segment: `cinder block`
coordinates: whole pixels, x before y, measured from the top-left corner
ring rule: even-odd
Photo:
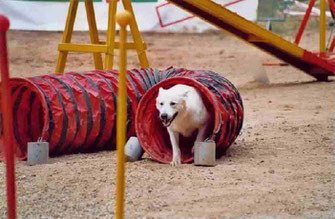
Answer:
[[[216,145],[214,141],[207,141],[205,142],[195,142],[194,147],[194,165],[199,166],[215,166],[216,152]]]
[[[49,143],[47,142],[29,142],[28,145],[27,164],[30,165],[40,164],[44,164],[48,163],[49,157]]]

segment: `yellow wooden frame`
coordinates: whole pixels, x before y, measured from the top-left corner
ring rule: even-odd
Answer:
[[[109,0],[107,38],[107,42],[100,42],[96,23],[93,0],[84,0],[89,29],[91,44],[79,44],[71,43],[72,35],[79,2],[79,0],[70,0],[70,3],[65,28],[63,34],[62,42],[59,44],[58,49],[59,53],[55,72],[60,74],[64,72],[68,54],[70,52],[79,52],[92,53],[93,55],[95,69],[104,69],[109,70],[113,69],[114,59],[114,50],[120,48],[120,43],[115,41],[116,24],[117,0]],[[125,9],[130,12],[132,16],[132,20],[130,24],[130,28],[132,36],[134,42],[130,42],[126,43],[126,49],[133,49],[137,51],[140,66],[144,68],[149,67],[149,63],[147,58],[146,51],[147,46],[143,41],[137,25],[132,6],[130,0],[122,0],[122,3]],[[105,53],[105,62],[103,65],[102,53]]]

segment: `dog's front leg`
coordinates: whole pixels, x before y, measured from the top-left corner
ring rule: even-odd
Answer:
[[[205,125],[201,127],[198,129],[198,131],[197,136],[195,141],[197,142],[201,142],[205,140],[206,139],[206,135],[205,137],[207,126]],[[194,153],[194,144],[192,148],[192,153]]]
[[[172,147],[173,151],[173,158],[171,162],[170,163],[171,166],[176,166],[181,164],[181,155],[179,145],[179,133],[178,133],[174,131],[169,128],[168,127],[168,132],[169,134]]]
[[[197,138],[196,136],[196,141],[204,141],[206,139],[206,135],[205,137],[207,127],[208,126],[204,125],[198,129]]]

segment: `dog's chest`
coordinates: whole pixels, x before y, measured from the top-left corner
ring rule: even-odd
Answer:
[[[179,133],[185,137],[187,137],[191,136],[193,132],[197,129],[197,126],[191,121],[184,120],[182,121],[176,121],[172,124],[172,128],[174,131]]]
[[[197,128],[188,128],[178,127],[174,130],[179,133],[185,137],[190,137],[192,134],[196,129]]]

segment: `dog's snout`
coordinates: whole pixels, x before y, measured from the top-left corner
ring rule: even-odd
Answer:
[[[162,120],[166,120],[168,117],[167,113],[162,113],[160,116],[160,117]]]

